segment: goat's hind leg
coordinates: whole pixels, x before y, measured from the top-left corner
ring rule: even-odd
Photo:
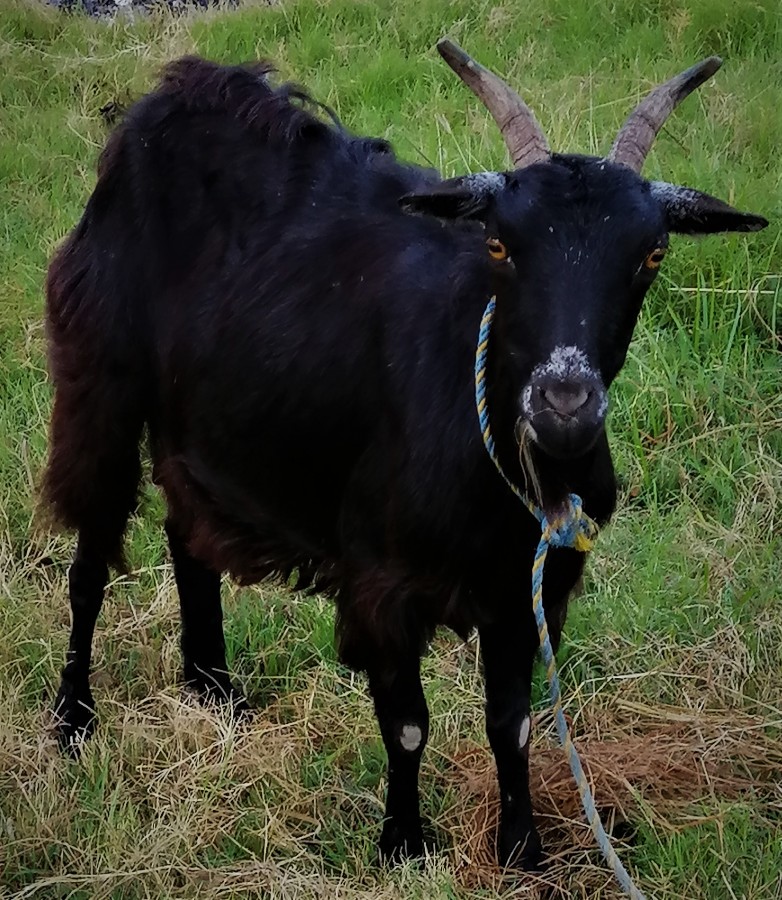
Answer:
[[[230,703],[237,712],[247,712],[248,706],[241,694],[233,685],[227,671],[220,591],[220,574],[193,557],[187,549],[186,543],[170,519],[165,523],[180,603],[182,623],[181,641],[185,684],[197,693],[202,702]]]
[[[68,572],[69,597],[72,615],[72,625],[65,666],[62,671],[61,681],[54,707],[56,735],[61,748],[73,754],[77,753],[82,743],[93,733],[96,723],[94,703],[89,684],[89,677],[94,629],[102,604],[105,586],[108,578],[108,567],[105,556],[99,548],[101,543],[93,541],[87,533],[81,531],[74,560]]]

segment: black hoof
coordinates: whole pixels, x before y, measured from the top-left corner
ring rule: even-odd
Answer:
[[[90,690],[79,692],[71,685],[63,683],[60,687],[54,706],[54,731],[61,751],[73,757],[78,757],[84,744],[94,733],[97,721],[93,699]]]
[[[234,687],[226,672],[215,670],[199,670],[196,674],[186,680],[186,687],[195,692],[202,705],[230,706],[234,715],[242,717],[250,713],[250,706],[240,691]]]
[[[498,862],[503,869],[531,872],[542,872],[545,866],[541,841],[537,831],[533,830],[522,836],[513,838],[501,836],[498,843]]]
[[[431,853],[434,849],[434,842],[429,835],[425,835],[420,823],[402,825],[390,818],[384,824],[378,846],[378,853],[381,864],[386,865],[397,865],[409,860],[421,860],[427,852]]]

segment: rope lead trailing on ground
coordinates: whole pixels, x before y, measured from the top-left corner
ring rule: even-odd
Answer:
[[[497,456],[489,420],[486,392],[486,365],[490,329],[495,310],[495,298],[491,297],[481,321],[475,364],[475,394],[481,432],[486,449],[497,470],[513,492],[536,518],[540,524],[542,532],[532,567],[532,599],[539,637],[541,655],[545,666],[549,686],[551,706],[554,713],[560,744],[566,752],[572,773],[577,784],[586,817],[599,847],[618,882],[632,900],[645,900],[643,893],[636,887],[613,847],[596,810],[594,798],[577,752],[571,738],[562,707],[560,685],[546,622],[542,596],[543,574],[549,547],[570,547],[582,552],[590,551],[598,532],[597,525],[584,513],[581,498],[570,494],[568,511],[557,523],[549,522],[543,511],[526,496],[505,474]]]

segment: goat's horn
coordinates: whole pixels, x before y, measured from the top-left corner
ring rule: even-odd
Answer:
[[[608,157],[611,161],[625,165],[640,174],[646,157],[657,134],[675,107],[693,91],[707,80],[720,68],[722,61],[719,57],[713,56],[704,60],[651,91],[631,114],[619,132]]]
[[[550,158],[550,151],[547,140],[529,107],[513,90],[494,74],[480,65],[459,47],[448,39],[441,39],[436,46],[442,57],[485,106],[499,127],[515,167],[522,168]]]

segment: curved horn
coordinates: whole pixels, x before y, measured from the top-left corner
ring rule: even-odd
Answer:
[[[529,107],[513,90],[494,74],[480,65],[459,47],[448,39],[441,39],[436,46],[440,55],[485,106],[499,127],[515,167],[522,168],[549,159],[550,151],[547,140]]]
[[[679,103],[714,74],[722,64],[722,60],[717,55],[704,60],[651,91],[631,114],[619,132],[608,157],[612,161],[626,166],[639,173],[654,140],[667,118]]]

